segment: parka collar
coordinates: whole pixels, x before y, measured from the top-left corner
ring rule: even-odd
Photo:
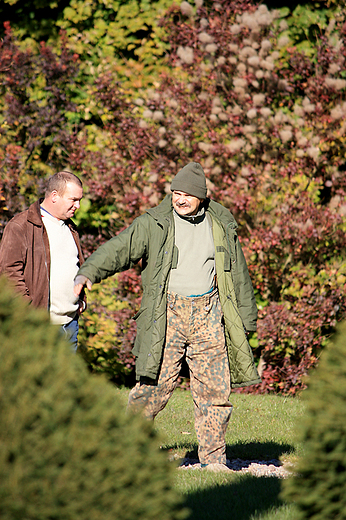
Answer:
[[[172,195],[168,193],[159,205],[153,208],[147,209],[147,213],[157,220],[161,220],[166,218],[172,215],[173,206],[172,205]]]
[[[225,229],[229,227],[232,229],[237,229],[238,225],[234,217],[230,211],[226,208],[220,204],[212,200],[208,200],[207,212],[213,217],[219,220]]]

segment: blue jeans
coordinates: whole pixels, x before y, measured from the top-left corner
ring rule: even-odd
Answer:
[[[70,344],[74,352],[76,352],[78,347],[77,337],[78,335],[79,325],[78,320],[78,316],[76,316],[73,320],[66,324],[61,326],[61,330],[63,335],[64,335],[65,340]]]

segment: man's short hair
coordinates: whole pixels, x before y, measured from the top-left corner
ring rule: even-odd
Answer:
[[[58,195],[62,197],[65,191],[67,183],[70,182],[74,183],[82,188],[82,183],[80,179],[74,174],[68,170],[63,170],[53,175],[48,179],[46,189],[45,196],[48,197],[53,191],[57,191]]]

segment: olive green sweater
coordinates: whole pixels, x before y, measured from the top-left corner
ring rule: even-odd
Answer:
[[[199,296],[208,292],[213,286],[215,259],[215,251],[212,230],[203,208],[196,216],[190,217],[181,217],[173,210],[175,233],[175,245],[178,250],[178,258],[177,267],[171,270],[170,274],[168,290],[182,296]]]

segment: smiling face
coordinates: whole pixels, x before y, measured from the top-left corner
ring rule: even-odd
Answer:
[[[66,220],[73,217],[75,212],[80,206],[80,201],[83,196],[83,189],[79,186],[73,182],[67,182],[64,192],[60,195],[55,189],[51,194],[51,204],[49,205],[50,209],[46,208],[54,217],[60,220]]]
[[[174,190],[172,194],[172,203],[175,210],[180,216],[189,216],[196,215],[199,209],[200,205],[204,199],[200,199],[194,196],[181,191]]]

